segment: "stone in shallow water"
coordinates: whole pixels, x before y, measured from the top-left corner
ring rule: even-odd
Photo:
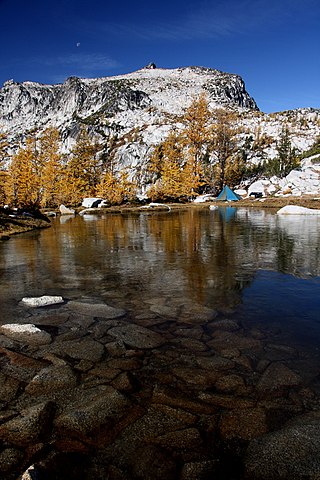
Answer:
[[[72,369],[67,365],[60,366],[52,366],[45,368],[38,373],[26,387],[26,392],[33,395],[41,395],[47,393],[58,391],[65,389],[74,387],[77,383],[76,377]]]
[[[68,407],[55,421],[55,426],[60,430],[74,435],[87,436],[99,431],[100,427],[112,425],[123,416],[129,407],[129,403],[126,397],[110,386],[101,386],[101,387],[85,390],[81,394],[76,402]]]
[[[138,348],[145,349],[155,348],[160,346],[165,342],[161,335],[153,331],[140,326],[132,324],[129,324],[109,329],[108,334],[119,340],[121,340],[126,344],[132,347]]]
[[[9,377],[0,372],[0,401],[7,402],[13,400],[17,393],[20,385],[20,383],[18,380]]]
[[[301,385],[302,381],[301,377],[291,370],[285,365],[281,363],[272,363],[265,371],[260,380],[257,386],[257,389],[260,394],[264,394],[281,395],[287,391],[291,387],[296,387]]]
[[[56,342],[48,347],[47,352],[62,356],[63,357],[70,357],[74,359],[81,360],[87,360],[95,363],[101,360],[104,352],[104,346],[98,342],[90,339],[84,338],[83,340],[79,340]]]
[[[22,462],[24,456],[22,452],[16,449],[12,448],[7,448],[1,452],[0,457],[0,472],[5,474],[11,471],[16,469],[18,464],[19,466],[20,462]]]
[[[31,345],[42,345],[51,343],[51,336],[47,332],[43,331],[38,328],[33,324],[22,324],[24,325],[16,324],[7,324],[0,327],[0,332],[4,335],[14,340]]]
[[[237,409],[229,411],[224,411],[221,416],[219,427],[221,437],[225,440],[237,439],[247,440],[251,440],[264,434],[267,433],[267,420],[265,411],[261,408],[254,408],[250,409]]]
[[[63,215],[73,215],[75,214],[75,210],[69,208],[62,204],[59,207],[60,214]]]
[[[54,406],[53,402],[45,402],[26,409],[21,412],[21,415],[5,423],[0,426],[0,439],[13,445],[17,446],[26,447],[38,442],[43,435],[47,430],[54,414]]]
[[[245,463],[246,477],[255,480],[291,480],[320,479],[320,412],[314,412],[310,414],[297,417],[287,423],[281,430],[264,435],[251,441],[248,448]]]
[[[100,317],[110,319],[118,318],[124,316],[126,313],[125,309],[115,308],[104,303],[90,303],[78,301],[69,301],[67,305],[69,309],[75,312],[80,313],[84,315],[89,315],[93,317]]]
[[[4,356],[1,366],[2,373],[19,381],[28,382],[32,380],[36,373],[37,373],[46,366],[45,362],[34,359],[25,355],[20,354],[4,348],[0,348],[0,355]]]
[[[39,307],[47,306],[57,304],[64,303],[64,299],[60,296],[51,296],[43,295],[45,296],[37,297],[26,297],[22,298],[22,303],[30,307],[36,308]]]

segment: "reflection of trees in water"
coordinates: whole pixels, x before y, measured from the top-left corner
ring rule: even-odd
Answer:
[[[15,274],[19,276],[17,283],[22,282],[40,293],[53,293],[57,286],[76,288],[83,292],[100,294],[110,289],[140,291],[139,295],[174,296],[188,296],[201,303],[213,306],[225,305],[234,306],[241,300],[241,291],[251,282],[258,268],[278,270],[286,273],[319,272],[319,249],[314,247],[320,234],[314,224],[306,241],[305,233],[310,225],[306,222],[302,233],[299,222],[294,228],[292,222],[280,220],[274,215],[248,210],[226,207],[215,211],[192,209],[159,213],[114,214],[103,217],[73,218],[61,225],[55,220],[51,228],[36,234],[21,237],[10,245],[10,254],[16,263]]]

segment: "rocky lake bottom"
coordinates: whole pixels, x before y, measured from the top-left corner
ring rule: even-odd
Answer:
[[[174,480],[235,479],[317,478],[320,473],[319,451],[320,409],[318,390],[319,365],[309,353],[281,343],[281,332],[270,328],[247,330],[238,322],[190,300],[160,297],[147,299],[135,308],[135,314],[129,309],[130,299],[113,299],[112,306],[92,298],[66,301],[58,305],[34,308],[20,302],[16,309],[16,322],[26,327],[17,334],[11,327],[0,327],[0,359],[1,443],[0,464],[1,478],[8,480],[15,479],[30,466],[27,478],[52,479],[170,479]]]

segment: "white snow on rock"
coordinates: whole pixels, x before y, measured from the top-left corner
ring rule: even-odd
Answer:
[[[51,296],[43,295],[45,296],[37,297],[26,297],[22,298],[22,303],[30,307],[40,307],[57,304],[63,303],[64,301],[63,297],[59,296]]]
[[[320,215],[320,210],[315,209],[311,209],[304,207],[293,205],[287,205],[278,210],[277,215]]]
[[[24,325],[16,324],[6,324],[0,327],[0,332],[7,337],[13,340],[32,345],[42,345],[51,343],[51,336],[46,332],[41,330],[33,324],[22,324]]]

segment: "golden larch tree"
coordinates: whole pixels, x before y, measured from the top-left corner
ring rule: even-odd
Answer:
[[[60,153],[60,136],[59,131],[55,128],[49,127],[42,134],[39,141],[39,147],[38,162],[41,166],[40,184],[41,192],[41,207],[53,207],[58,205],[62,200],[61,186],[62,176],[62,157]]]
[[[25,147],[20,148],[16,155],[13,156],[8,172],[8,179],[5,186],[6,195],[9,203],[18,208],[38,208],[40,204],[40,183],[38,173],[37,152],[35,146],[35,138],[31,137],[27,138]]]
[[[189,182],[189,188],[191,196],[197,193],[204,180],[204,174],[202,161],[208,150],[208,146],[211,142],[211,135],[210,122],[212,118],[212,114],[210,110],[208,100],[204,93],[197,98],[195,98],[185,113],[182,120],[184,128],[181,134],[182,141],[185,151],[186,164],[185,169],[186,173],[185,177],[185,181]]]
[[[97,186],[96,192],[97,196],[106,200],[112,205],[118,205],[125,201],[132,201],[136,196],[137,191],[137,187],[134,182],[129,180],[129,176],[127,170],[123,169],[117,177],[112,171],[105,172],[102,176],[100,182]]]
[[[63,193],[64,201],[69,204],[75,205],[79,204],[84,197],[96,196],[96,188],[99,181],[100,174],[99,163],[97,157],[100,146],[91,140],[86,130],[82,129],[75,145],[71,152],[68,162],[64,169],[63,180]]]

